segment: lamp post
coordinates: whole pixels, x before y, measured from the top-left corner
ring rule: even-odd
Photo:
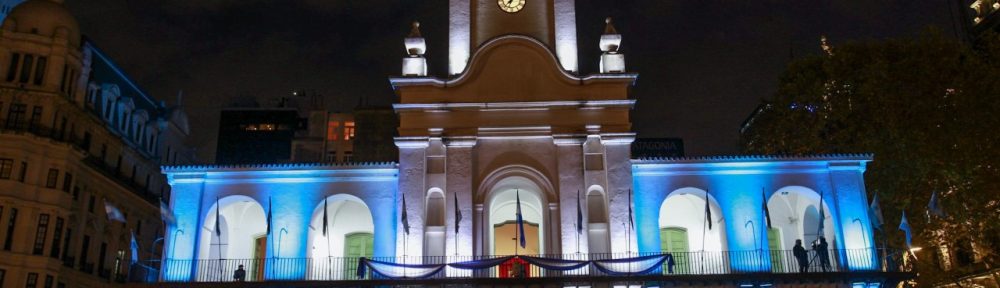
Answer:
[[[179,229],[174,233],[171,245],[171,253],[170,258],[174,258],[176,243],[177,243],[176,239],[178,235],[183,234],[184,234],[184,230],[183,229]]]
[[[757,252],[755,258],[761,258],[757,260],[761,262],[762,263],[761,248],[758,244],[755,226],[752,220],[747,220],[744,225],[745,229],[748,228],[750,229],[753,236],[754,243],[754,247],[757,248],[756,251]]]
[[[283,235],[288,233],[287,229],[285,228],[281,228],[279,232],[278,242],[276,254],[278,259],[280,259],[281,244],[283,236]]]

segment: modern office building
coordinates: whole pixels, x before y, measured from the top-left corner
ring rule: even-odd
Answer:
[[[161,259],[163,227],[160,220],[159,198],[169,198],[170,188],[160,170],[161,165],[190,163],[192,154],[183,142],[190,130],[182,106],[170,106],[150,96],[92,42],[82,37],[76,20],[59,1],[29,0],[9,10],[0,30],[0,224],[0,287],[104,287],[127,281],[128,275],[155,278],[158,261],[133,266],[134,260]]]
[[[215,163],[224,165],[231,164],[287,163],[291,161],[292,144],[297,132],[304,125],[297,109],[291,108],[227,108],[221,110]]]

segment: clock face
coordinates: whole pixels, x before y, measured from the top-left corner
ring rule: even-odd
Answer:
[[[521,10],[524,6],[526,0],[498,0],[498,5],[500,9],[506,12],[511,13],[515,13]]]

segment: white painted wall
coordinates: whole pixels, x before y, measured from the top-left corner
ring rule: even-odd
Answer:
[[[659,217],[659,228],[678,227],[686,229],[688,234],[689,251],[724,251],[726,246],[724,238],[724,232],[725,228],[720,207],[713,201],[710,206],[713,224],[712,229],[708,229],[704,211],[705,203],[705,190],[693,188],[681,188],[670,194],[661,206]],[[702,245],[704,239],[704,249]]]
[[[313,215],[310,225],[310,257],[314,258],[337,257],[343,257],[345,235],[362,232],[367,233],[374,233],[374,226],[371,213],[366,205],[358,199],[343,195],[336,195],[329,198],[327,208],[329,229],[327,236],[322,235],[323,213],[321,204]]]
[[[243,196],[231,196],[219,200],[219,205],[223,207],[219,212],[220,216],[224,219],[221,226],[222,234],[221,241],[214,231],[216,219],[216,205],[210,208],[202,227],[201,240],[199,250],[199,259],[219,259],[219,251],[211,248],[212,243],[221,243],[220,247],[222,259],[248,259],[253,258],[254,238],[265,237],[266,227],[260,223],[266,223],[266,217],[262,206],[250,198]]]
[[[806,211],[810,206],[817,210],[820,203],[820,194],[808,188],[797,186],[791,186],[777,190],[768,201],[768,206],[772,221],[772,227],[780,230],[782,241],[781,246],[782,250],[791,250],[794,246],[795,240],[801,239],[805,248],[810,249],[810,242],[815,240],[817,218],[807,220]],[[824,202],[825,216],[824,222],[826,239],[830,245],[830,249],[835,249],[834,242],[834,229],[832,217],[833,213],[829,208],[828,204]],[[814,222],[808,226],[807,222]]]

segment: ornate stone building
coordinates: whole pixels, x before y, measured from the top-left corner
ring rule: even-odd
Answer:
[[[169,230],[161,278],[166,282],[225,282],[237,280],[241,266],[248,281],[293,280],[299,286],[421,284],[538,284],[550,286],[627,286],[712,285],[729,286],[812,285],[870,287],[893,285],[904,276],[891,254],[874,247],[863,174],[872,155],[763,156],[633,159],[629,148],[634,139],[629,114],[637,101],[628,94],[638,75],[628,71],[620,46],[622,37],[609,20],[600,41],[578,49],[601,49],[600,68],[594,75],[578,71],[575,0],[450,0],[449,77],[427,76],[426,45],[417,23],[405,41],[402,76],[389,79],[399,98],[393,107],[398,117],[398,163],[236,165],[232,166],[169,166],[163,168],[174,191],[169,203],[177,221]],[[805,271],[800,271],[796,241],[806,248]]]
[[[166,178],[160,171],[160,165],[190,163],[190,152],[183,142],[189,131],[187,119],[180,107],[167,105],[149,96],[91,42],[82,37],[76,20],[58,0],[29,0],[11,9],[0,30],[0,187],[0,287],[98,287],[125,281],[130,272],[137,277],[156,272],[156,267],[132,265],[130,259],[158,259],[163,228],[158,207],[158,199],[169,194]],[[140,249],[130,249],[133,236]]]

